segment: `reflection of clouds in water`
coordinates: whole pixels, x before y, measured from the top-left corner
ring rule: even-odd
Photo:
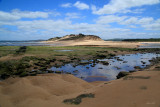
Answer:
[[[119,59],[124,59],[122,60],[124,61],[119,61],[116,59],[108,59],[98,60],[101,61],[108,61],[109,63],[109,65],[104,65],[101,63],[96,64],[94,67],[91,67],[91,64],[85,65],[79,65],[75,67],[72,66],[75,64],[65,64],[67,65],[60,67],[62,68],[58,68],[52,67],[51,69],[54,71],[61,71],[70,72],[76,76],[80,78],[83,77],[84,79],[88,79],[90,75],[91,76],[104,76],[108,78],[105,80],[111,80],[116,79],[117,74],[121,71],[127,71],[134,70],[134,66],[146,67],[141,65],[143,65],[141,61],[145,62],[145,65],[147,65],[151,63],[147,60],[149,60],[158,56],[160,57],[160,54],[158,55],[150,53],[145,53],[147,54],[133,54],[123,55],[125,56],[119,55],[115,57],[119,57]],[[99,79],[100,79],[100,77],[96,77],[95,79],[96,82],[96,78]],[[78,70],[78,72],[72,72],[75,71]],[[89,80],[94,80],[94,79],[89,78],[91,79]],[[127,61],[124,63],[122,62],[125,61]],[[101,79],[104,80],[104,79],[105,78]],[[90,68],[85,68],[88,67]],[[99,69],[100,68],[102,69]]]

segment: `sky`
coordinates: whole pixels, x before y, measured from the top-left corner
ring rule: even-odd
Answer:
[[[0,0],[0,40],[30,40],[47,39],[58,36],[60,37],[71,34],[79,34],[79,33],[95,35],[99,36],[103,39],[128,38],[160,38],[160,0]]]

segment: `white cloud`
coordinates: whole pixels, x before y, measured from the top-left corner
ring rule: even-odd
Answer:
[[[130,26],[133,25],[131,26],[135,25],[133,26],[138,25],[139,25],[147,30],[158,30],[156,31],[160,30],[160,19],[155,20],[151,17],[138,18],[136,17],[132,17],[130,18],[125,20],[119,23],[122,24]]]
[[[129,28],[138,28],[134,25],[128,25]]]
[[[136,17],[130,17],[130,18],[125,20],[125,21],[119,23],[127,25],[132,24],[136,24],[138,20],[138,18]]]
[[[155,23],[157,22],[150,24],[143,24],[142,27],[143,27],[147,30],[153,30],[160,31],[160,23]]]
[[[48,18],[49,13],[47,12],[43,12],[37,11],[33,12],[29,11],[21,11],[17,9],[13,9],[15,10],[12,10],[12,12],[8,12],[0,11],[0,20],[3,21],[10,21],[17,20],[23,18]]]
[[[61,4],[61,7],[67,8],[72,7],[72,4],[70,3],[64,3],[66,4]]]
[[[138,20],[137,24],[149,24],[153,22],[155,20],[151,17],[145,17],[147,18],[142,18],[139,20]]]
[[[141,25],[146,24],[150,24],[154,22],[154,19],[151,17],[138,18],[136,17],[130,17],[130,18],[125,20],[122,22],[120,23],[123,24],[127,25],[132,24],[140,24]]]
[[[124,37],[122,38],[128,37],[132,38],[141,37],[156,37],[160,36],[160,33],[156,33],[160,31],[160,19],[155,19],[151,17],[133,17],[127,16],[111,15],[107,15],[101,16],[94,21],[96,22],[92,24],[86,23],[72,23],[71,19],[76,18],[81,18],[81,15],[77,13],[66,13],[64,19],[58,20],[59,19],[56,20],[50,19],[50,15],[54,12],[49,11],[47,12],[43,12],[41,13],[46,13],[46,15],[38,15],[42,12],[22,11],[18,10],[14,10],[10,12],[6,12],[0,11],[0,28],[1,26],[0,33],[0,38],[5,35],[10,39],[8,35],[23,39],[25,38],[27,39],[32,36],[36,38],[40,38],[42,37],[47,39],[48,38],[57,36],[61,36],[74,33],[79,34],[77,33],[92,34],[97,35],[105,39],[110,38],[119,38]],[[128,27],[124,27],[120,28],[114,26],[110,26],[109,23],[111,23],[115,22],[124,26],[124,25]],[[136,32],[132,32],[130,28],[139,28],[137,27],[144,28],[144,32],[142,31]],[[20,20],[22,18],[33,18],[32,20],[28,21]],[[145,32],[144,34],[145,30],[150,30],[155,33],[146,33]],[[16,31],[12,30],[12,27],[16,27]],[[40,17],[45,19],[33,19],[36,18]],[[11,27],[3,27],[3,25],[11,26]],[[139,33],[139,32],[143,32],[144,33]],[[92,6],[93,10],[94,6]]]
[[[104,8],[97,9],[94,5],[92,8],[94,14],[100,14],[98,15],[105,14],[112,14],[120,12],[124,12],[125,11],[127,12],[129,8],[140,6],[147,5],[151,5],[160,3],[160,1],[158,0],[112,0],[107,4],[102,7]]]
[[[71,19],[80,18],[80,15],[77,13],[66,13],[67,19]]]
[[[8,21],[17,20],[21,18],[18,16],[16,16],[7,12],[0,11],[0,21]]]
[[[78,1],[73,5],[76,7],[81,10],[88,9],[89,9],[89,6],[86,4],[79,1]]]
[[[157,32],[151,33],[147,33],[133,32],[129,29],[121,28],[113,28],[107,25],[99,23],[92,24],[84,23],[78,23],[74,24],[69,20],[34,20],[32,21],[14,21],[11,23],[1,23],[1,20],[0,23],[3,24],[13,26],[17,26],[18,30],[16,31],[9,30],[5,29],[1,29],[0,28],[1,34],[8,36],[6,37],[10,37],[10,36],[14,38],[15,37],[25,39],[29,39],[29,37],[33,39],[34,38],[40,39],[44,38],[46,39],[52,37],[59,36],[63,36],[67,34],[71,34],[74,33],[79,34],[77,33],[92,34],[97,35],[104,39],[115,38],[138,38],[149,37],[147,38],[156,37],[160,37],[160,33],[155,33]],[[152,25],[150,26],[144,26],[149,29],[150,29],[157,26],[157,30],[158,30],[158,26],[156,25]],[[159,22],[160,20],[160,19],[159,19],[154,22]],[[0,38],[2,38],[1,35]],[[23,31],[23,36],[22,34]]]
[[[100,16],[97,20],[96,22],[98,23],[105,24],[109,23],[116,22],[118,23],[123,21],[123,20],[127,18],[127,16],[120,16],[122,17],[113,15],[108,15],[106,16]]]
[[[13,10],[12,10],[11,14],[17,16],[21,17],[22,18],[47,18],[49,13],[45,12],[35,11],[36,12],[26,11],[21,11],[17,9]]]

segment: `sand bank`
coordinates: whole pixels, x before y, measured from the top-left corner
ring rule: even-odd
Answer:
[[[42,41],[45,43],[52,44],[56,44],[54,45],[58,44],[60,47],[60,45],[63,46],[79,46],[88,45],[86,46],[91,45],[95,46],[98,45],[96,46],[111,47],[115,47],[130,48],[136,48],[140,45],[144,45],[143,44],[136,42],[129,42],[115,41],[102,41],[104,40],[99,41],[87,40],[79,41],[75,41],[71,40],[69,41]]]

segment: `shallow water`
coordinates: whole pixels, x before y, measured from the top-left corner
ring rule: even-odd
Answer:
[[[48,45],[39,41],[0,41],[0,46],[41,46]]]
[[[138,48],[160,48],[160,43],[142,43],[145,45],[142,45]]]
[[[54,67],[51,68],[52,71],[63,71],[64,73],[68,72],[74,75],[79,78],[81,78],[89,82],[96,81],[108,81],[116,79],[116,77],[120,71],[125,71],[127,72],[135,70],[134,66],[140,66],[138,67],[144,68],[151,63],[148,61],[151,60],[153,58],[160,57],[160,54],[148,53],[143,54],[139,53],[137,54],[133,54],[119,55],[110,59],[99,59],[100,62],[95,63],[93,63],[91,59],[89,62],[92,62],[88,64],[87,63],[82,65],[75,65],[74,63],[70,63],[65,65],[58,68]],[[108,61],[109,63],[109,65],[103,65],[101,62],[102,61]],[[84,60],[86,61],[82,61],[83,63],[89,61]]]
[[[32,41],[0,41],[0,46],[60,46],[63,44],[57,43],[53,44],[49,44],[39,41],[34,41],[30,40]]]

